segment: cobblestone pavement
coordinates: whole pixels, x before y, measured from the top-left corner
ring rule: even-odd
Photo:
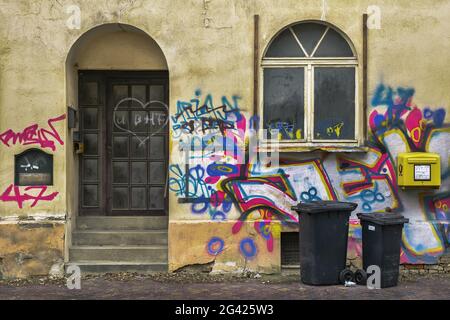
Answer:
[[[424,276],[412,278],[402,278],[397,287],[375,290],[370,290],[363,286],[350,287],[338,286],[308,286],[300,283],[298,274],[287,274],[275,276],[259,276],[250,275],[246,277],[179,274],[139,275],[133,274],[121,274],[85,277],[81,282],[82,290],[69,290],[65,285],[65,280],[38,279],[10,282],[0,281],[0,300],[21,299],[156,299],[168,300],[189,299],[201,300],[218,299],[275,299],[291,300],[298,299],[418,299],[422,300],[433,299],[450,299],[450,275],[436,276]]]

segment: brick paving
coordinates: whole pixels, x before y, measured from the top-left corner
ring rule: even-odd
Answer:
[[[296,274],[277,276],[263,276],[259,278],[239,278],[215,277],[206,275],[184,276],[175,275],[167,276],[148,276],[130,275],[125,277],[111,276],[90,277],[82,280],[82,290],[68,290],[64,280],[54,281],[47,281],[43,279],[35,280],[38,282],[0,282],[0,299],[4,300],[27,299],[41,300],[46,299],[104,299],[139,300],[143,299],[160,300],[178,300],[182,299],[195,300],[223,299],[227,300],[250,299],[296,300],[301,299],[347,299],[351,300],[364,299],[417,299],[421,300],[450,299],[450,275],[421,277],[402,279],[397,287],[375,290],[370,290],[363,286],[350,287],[338,286],[308,286],[300,283]]]

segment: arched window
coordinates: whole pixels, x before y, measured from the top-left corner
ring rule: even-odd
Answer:
[[[274,37],[264,54],[262,63],[263,71],[262,128],[267,129],[270,138],[276,138],[272,135],[277,129],[278,139],[283,143],[300,142],[307,145],[320,145],[356,144],[358,138],[356,121],[360,113],[357,106],[357,59],[353,48],[340,32],[333,27],[322,22],[301,22],[285,28]]]

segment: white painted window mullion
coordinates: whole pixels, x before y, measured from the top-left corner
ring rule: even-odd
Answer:
[[[328,27],[327,27],[324,32],[320,39],[319,40],[316,46],[311,54],[311,57],[313,57],[318,48],[322,42],[325,36],[330,28]]]
[[[297,36],[291,27],[289,27],[289,29],[296,41],[299,46],[305,55],[306,57],[310,57],[309,55],[304,48],[301,43]]]

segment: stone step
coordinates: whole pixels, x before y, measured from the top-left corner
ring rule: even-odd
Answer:
[[[129,217],[119,216],[121,217],[101,216],[86,216],[84,217],[77,217],[77,229],[80,230],[162,230],[167,230],[168,226],[168,218],[165,216],[140,217],[133,216]]]
[[[167,245],[168,241],[168,233],[164,230],[75,230],[72,234],[72,243],[76,246],[84,245],[93,246],[126,246],[149,245]]]
[[[69,248],[69,259],[71,262],[76,261],[99,261],[97,260],[114,262],[123,261],[127,262],[158,263],[167,263],[168,259],[168,250],[166,245],[154,245],[150,246],[73,246]]]
[[[168,267],[167,263],[153,263],[131,262],[122,261],[118,262],[104,261],[74,261],[66,264],[66,268],[70,265],[76,265],[80,267],[82,274],[109,273],[129,272],[132,273],[151,273],[164,272],[164,273],[168,271]]]

